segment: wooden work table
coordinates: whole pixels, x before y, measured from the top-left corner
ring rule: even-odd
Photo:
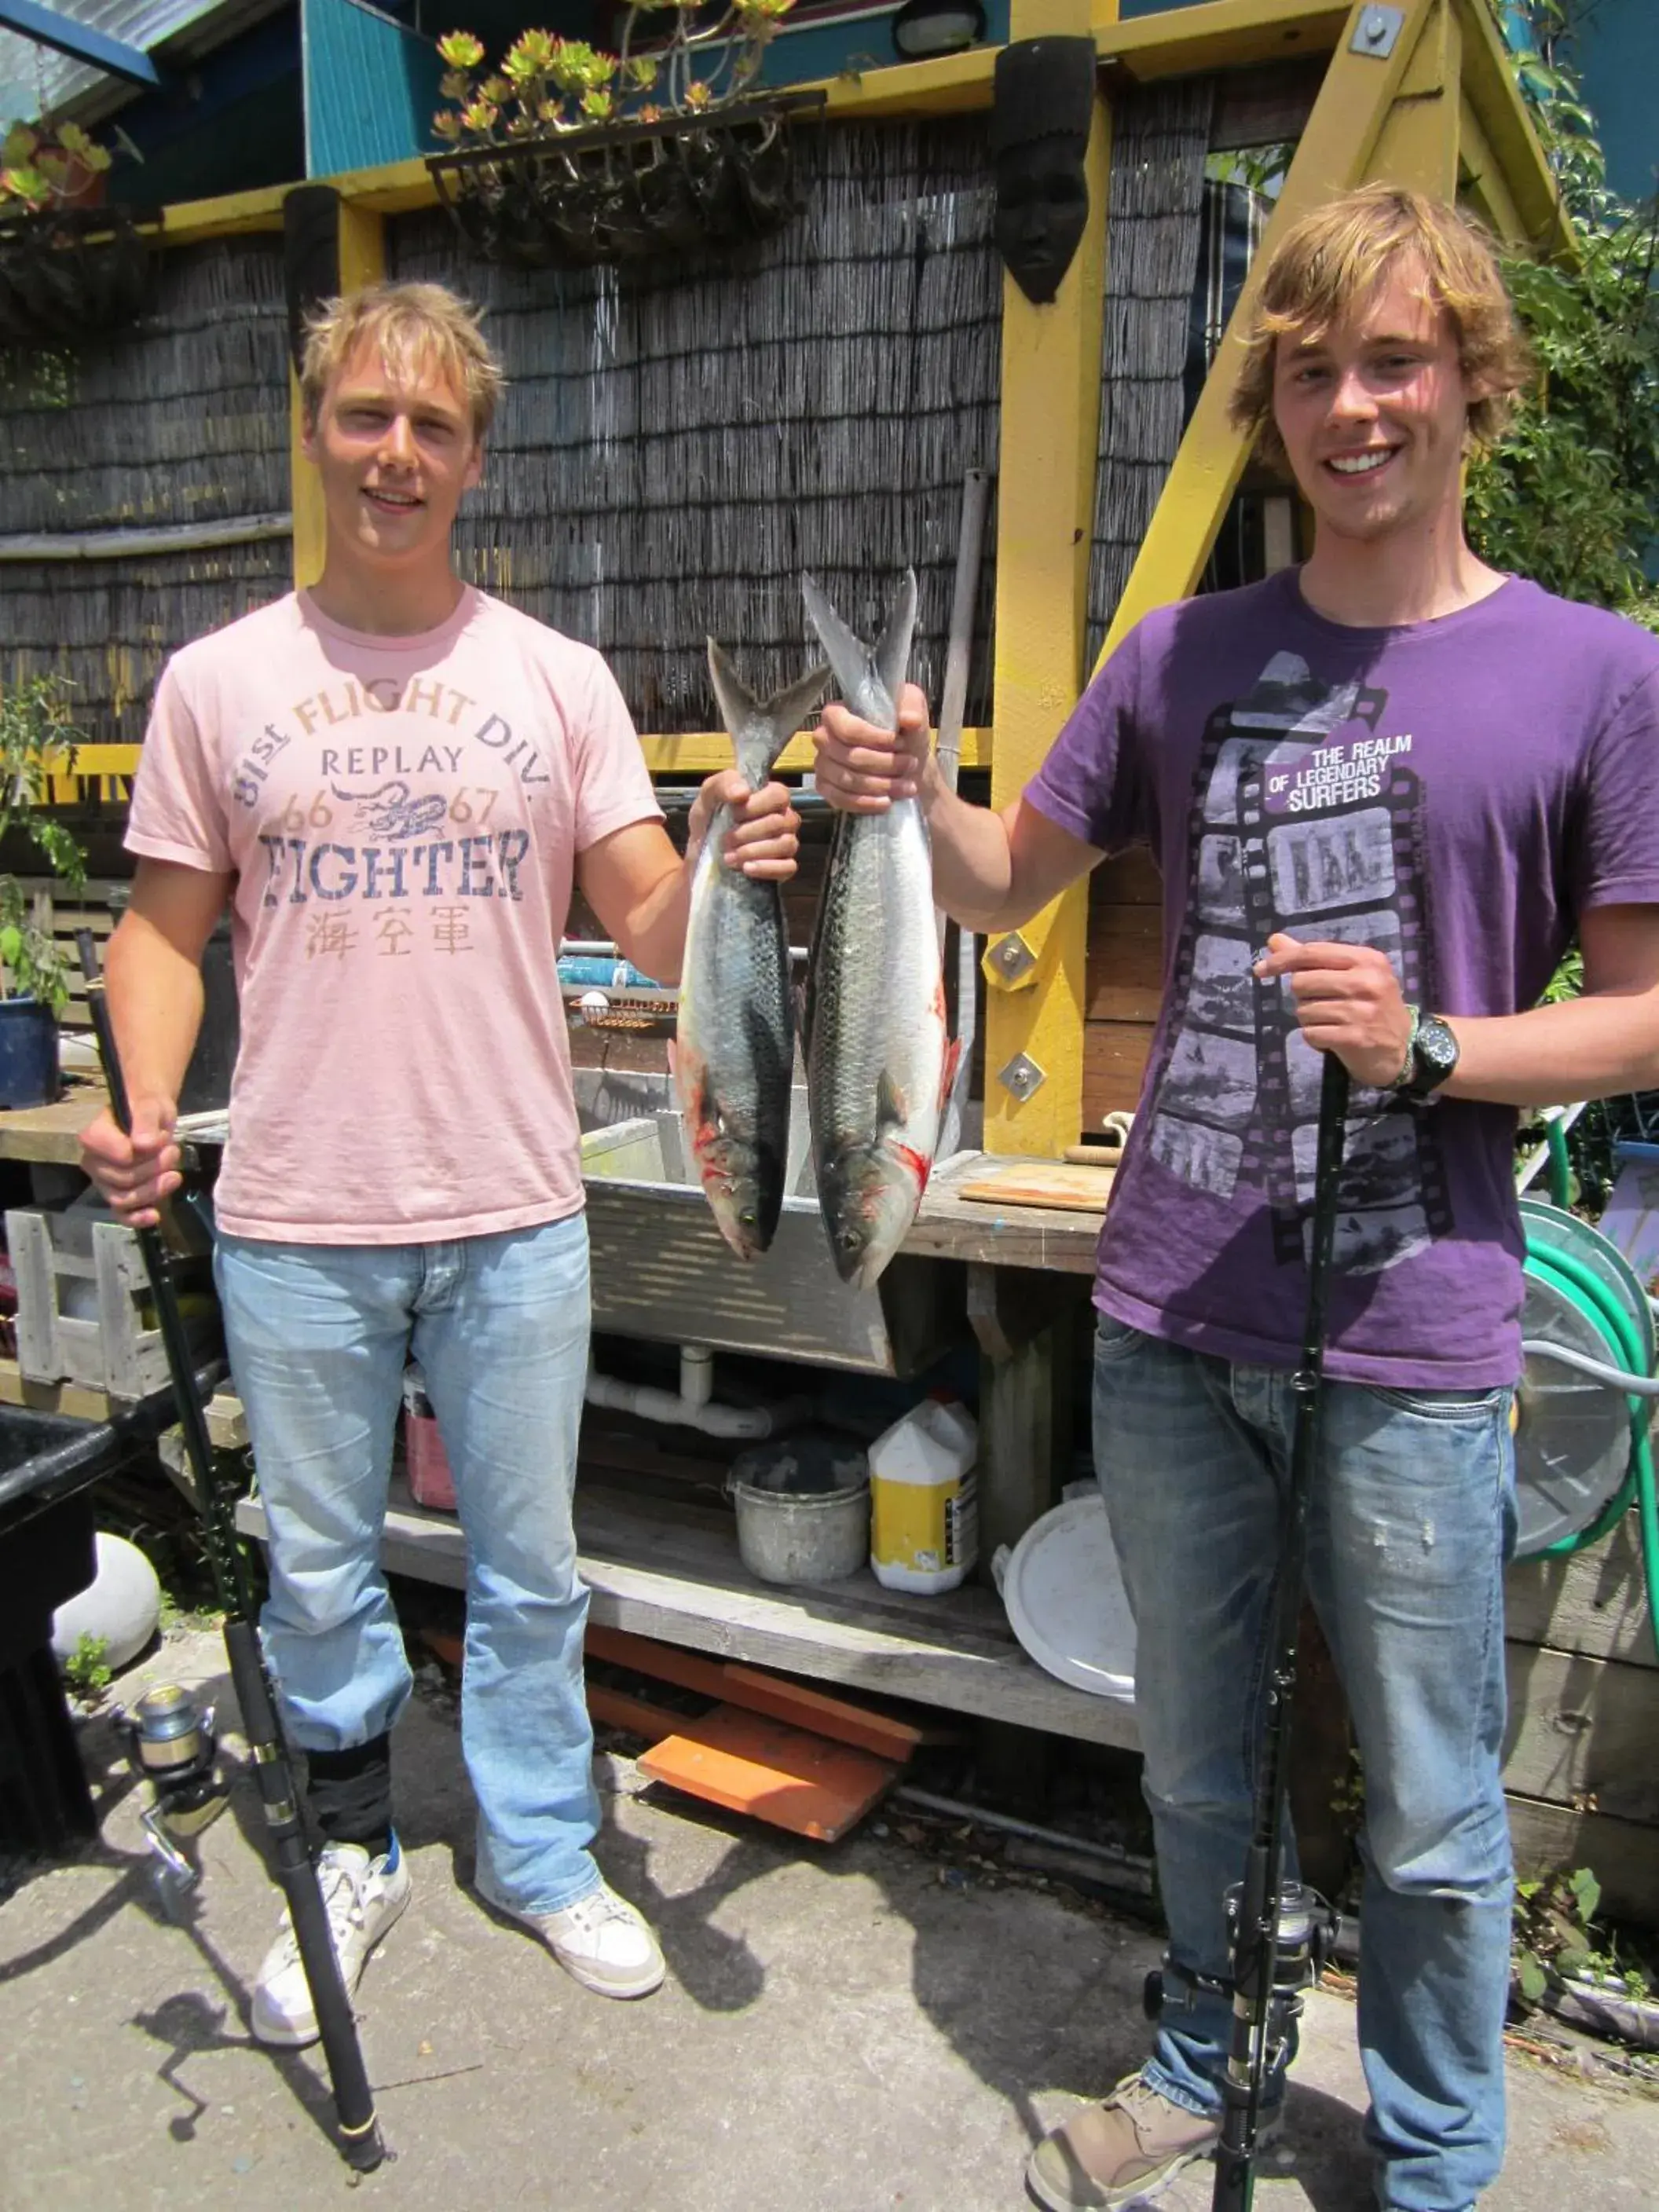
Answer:
[[[106,1094],[100,1081],[75,1081],[66,1089],[64,1096],[53,1105],[0,1110],[0,1158],[42,1164],[79,1165],[81,1134],[106,1103]]]

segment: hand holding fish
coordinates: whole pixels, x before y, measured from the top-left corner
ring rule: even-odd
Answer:
[[[753,793],[737,769],[725,769],[710,775],[702,785],[690,811],[688,825],[688,860],[692,866],[721,807],[732,808],[732,823],[725,838],[721,857],[726,866],[755,880],[786,881],[796,872],[799,818],[793,810],[791,790],[778,781],[768,781]]]
[[[896,735],[864,720],[845,704],[835,702],[824,708],[821,728],[815,733],[817,787],[829,804],[844,812],[867,814],[885,811],[894,799],[921,796],[931,757],[929,713],[926,696],[919,686],[908,683],[902,687],[898,702]]]

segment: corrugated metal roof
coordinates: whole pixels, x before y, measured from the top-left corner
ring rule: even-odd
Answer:
[[[275,0],[251,6],[243,0],[46,0],[58,15],[146,52],[189,30],[198,34],[185,44],[192,50],[215,45],[228,28],[269,12]],[[89,94],[112,90],[125,99],[139,91],[89,65],[29,40],[15,32],[0,28],[0,118],[36,115],[43,106],[58,113],[76,108]]]

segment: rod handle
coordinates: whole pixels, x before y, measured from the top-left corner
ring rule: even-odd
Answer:
[[[124,1133],[131,1134],[131,1103],[108,1009],[95,944],[90,931],[83,927],[76,932],[76,944],[82,973],[87,984],[87,1000],[109,1093],[112,1116]]]

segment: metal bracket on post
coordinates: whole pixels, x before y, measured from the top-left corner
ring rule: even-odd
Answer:
[[[1022,1104],[1030,1099],[1046,1080],[1046,1072],[1024,1052],[1014,1056],[999,1073],[997,1080]]]
[[[1405,23],[1404,10],[1397,5],[1374,4],[1364,7],[1351,41],[1351,52],[1381,59],[1387,58],[1393,52]]]
[[[1014,984],[1028,975],[1037,965],[1037,955],[1019,932],[1013,931],[1000,938],[988,956],[1005,983]]]

